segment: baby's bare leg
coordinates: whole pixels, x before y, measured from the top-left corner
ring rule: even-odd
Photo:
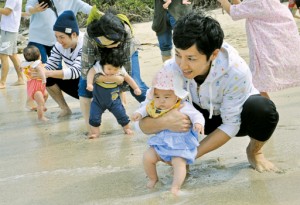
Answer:
[[[160,160],[156,152],[153,147],[151,147],[146,151],[145,152],[143,157],[143,161],[144,169],[149,179],[148,184],[147,182],[147,187],[151,189],[154,188],[154,187],[158,180],[158,177],[156,167],[157,162],[160,161]]]
[[[98,127],[90,126],[90,130],[89,139],[93,139],[101,137],[100,136],[100,127]]]
[[[34,95],[34,100],[36,101],[37,105],[37,109],[38,119],[41,121],[46,121],[49,119],[44,116],[45,103],[44,96],[42,93],[43,92],[37,91]]]
[[[180,157],[173,157],[172,160],[172,165],[174,172],[173,181],[171,189],[172,194],[177,195],[178,195],[180,188],[184,181],[186,176],[186,160]]]

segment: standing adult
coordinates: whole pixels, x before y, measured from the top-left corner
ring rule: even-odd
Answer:
[[[260,172],[265,171],[269,171],[278,169],[274,165],[264,157],[262,149],[264,145],[271,136],[277,125],[279,117],[274,104],[271,100],[260,95],[258,90],[253,85],[251,72],[245,61],[239,56],[237,51],[231,46],[223,41],[224,34],[219,23],[212,18],[198,12],[192,12],[178,20],[174,29],[173,38],[176,53],[175,58],[167,62],[173,69],[180,70],[186,79],[186,89],[191,93],[191,97],[195,107],[204,115],[205,121],[205,134],[207,135],[199,144],[197,158],[220,147],[236,136],[250,136],[250,142],[246,150],[249,162],[252,167]],[[190,126],[190,122],[187,117],[175,109],[159,118],[145,118],[140,121],[140,127],[146,133],[156,133],[162,130],[166,129],[179,132],[187,131]]]
[[[93,67],[96,61],[101,61],[101,49],[106,48],[117,48],[125,50],[125,58],[126,58],[124,66],[129,75],[132,77],[142,91],[142,95],[135,95],[134,91],[130,87],[130,92],[138,102],[143,102],[146,97],[147,85],[142,80],[140,74],[140,68],[138,56],[138,51],[135,44],[135,40],[130,22],[126,16],[121,14],[116,14],[110,11],[101,16],[101,15],[95,6],[89,15],[94,18],[88,20],[90,21],[87,27],[87,32],[85,33],[82,51],[82,73],[79,85],[80,106],[84,117],[87,128],[89,130],[88,118],[89,120],[90,107],[92,96],[92,92],[86,90],[86,76],[89,69]],[[120,76],[115,76],[114,79],[107,79],[103,75],[96,79],[101,82],[105,81],[116,82],[121,85],[125,79]],[[123,91],[126,91],[126,86],[123,86]]]
[[[159,43],[159,47],[160,49],[163,62],[171,58],[172,56],[172,50],[173,46],[172,37],[172,32],[175,25],[176,21],[180,17],[186,14],[190,11],[192,10],[192,5],[191,1],[176,0],[172,0],[170,4],[165,9],[164,4],[167,3],[163,0],[155,0],[154,3],[154,15],[152,27],[152,30],[156,32],[157,38]]]
[[[25,84],[21,70],[19,69],[20,65],[20,61],[17,55],[17,40],[20,24],[21,18],[22,4],[22,0],[6,0],[4,8],[0,8],[1,20],[1,34],[0,57],[2,66],[1,75],[0,85],[0,89],[4,89],[6,86],[6,82],[9,69],[9,57],[13,63],[15,69],[17,73],[18,79],[13,85],[21,85]]]

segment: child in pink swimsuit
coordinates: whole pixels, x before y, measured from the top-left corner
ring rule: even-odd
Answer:
[[[44,115],[45,110],[46,112],[45,103],[48,97],[48,94],[46,90],[46,78],[44,73],[40,68],[40,67],[42,63],[40,60],[40,53],[38,48],[34,46],[30,45],[23,49],[23,54],[26,61],[21,63],[21,67],[23,71],[27,78],[27,90],[28,100],[33,100],[37,103],[37,107],[38,119],[41,121],[46,121],[48,120]],[[33,69],[37,69],[38,73],[42,73],[42,79],[32,79],[29,74]]]

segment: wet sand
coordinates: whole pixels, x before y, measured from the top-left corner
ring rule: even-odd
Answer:
[[[101,137],[95,140],[87,140],[84,134],[84,121],[79,108],[79,101],[66,97],[73,113],[69,118],[57,119],[59,108],[50,96],[46,103],[48,109],[46,116],[51,119],[46,123],[38,123],[37,114],[25,109],[26,93],[26,86],[10,86],[16,79],[15,71],[12,67],[9,73],[7,88],[0,91],[0,204],[44,205],[77,204],[87,205],[94,204],[165,204],[246,205],[250,204],[269,205],[296,205],[300,203],[300,150],[299,129],[300,121],[300,88],[294,88],[270,94],[280,113],[280,120],[274,135],[265,147],[265,155],[281,169],[282,173],[259,173],[250,168],[246,156],[245,149],[249,141],[249,137],[237,138],[233,139],[219,149],[197,160],[195,164],[190,167],[190,174],[183,186],[181,197],[173,198],[168,191],[172,181],[172,171],[170,167],[162,163],[158,165],[159,182],[154,190],[147,190],[145,186],[147,181],[142,164],[142,156],[147,147],[146,142],[148,136],[138,132],[132,136],[124,135],[122,130],[111,113],[107,112],[102,116]],[[136,35],[142,44],[140,54],[141,73],[145,82],[149,85],[154,74],[162,64],[155,34],[151,29],[151,22],[134,25]],[[248,51],[243,21],[233,22],[228,15],[222,15],[221,9],[211,12],[220,21],[225,33],[225,40],[235,46],[243,57],[248,61]],[[138,104],[128,92],[127,97],[128,101],[127,110],[129,115],[137,108]]]

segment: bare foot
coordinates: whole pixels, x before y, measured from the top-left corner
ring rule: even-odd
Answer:
[[[31,111],[36,111],[37,109],[37,107],[35,103],[33,103],[35,102],[31,100],[27,100],[26,103],[25,107]]]
[[[47,122],[49,119],[43,116],[44,117],[39,118],[39,121],[43,122]]]
[[[173,187],[171,188],[171,192],[174,196],[178,196],[178,195],[180,191],[179,187],[175,186],[177,187]]]
[[[72,111],[69,109],[62,109],[59,115],[58,114],[58,118],[64,117],[72,114]]]
[[[6,87],[5,83],[0,83],[0,89],[2,89],[6,88]]]
[[[16,81],[16,82],[11,84],[11,86],[15,86],[24,85],[25,84],[24,80],[20,80]]]
[[[247,154],[248,160],[252,168],[259,172],[270,171],[279,172],[280,170],[271,162],[265,158],[263,153],[261,151],[256,153],[251,152],[249,146],[247,148]]]
[[[125,134],[130,135],[134,134],[134,132],[129,128],[123,128],[123,129],[125,133]]]
[[[90,139],[94,139],[99,138],[99,135],[95,134],[89,134],[88,138]]]
[[[146,186],[148,187],[146,188],[153,189],[158,180],[149,180]]]

